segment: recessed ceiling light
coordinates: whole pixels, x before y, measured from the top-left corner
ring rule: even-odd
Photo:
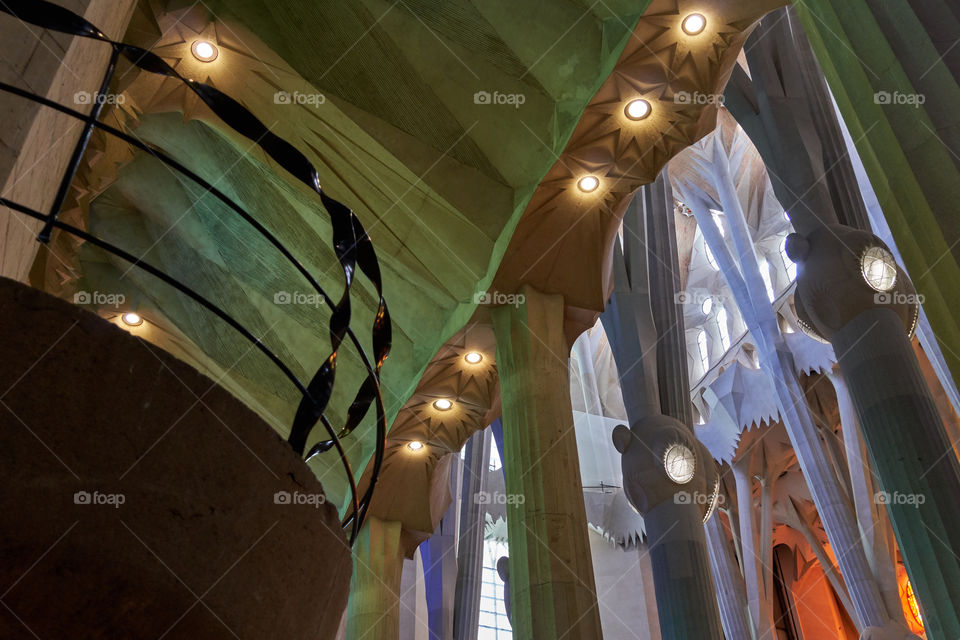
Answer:
[[[599,184],[599,180],[594,176],[590,175],[582,178],[578,181],[577,185],[580,190],[587,193],[592,192],[598,188]]]
[[[138,326],[143,323],[143,319],[138,314],[131,312],[126,313],[122,314],[121,319],[126,325],[131,326]]]
[[[419,441],[410,441],[406,446],[412,451],[418,451],[424,447],[423,443]]]
[[[697,35],[703,31],[706,25],[706,19],[702,14],[696,13],[692,13],[685,17],[681,24],[682,30],[687,34],[692,36]]]
[[[452,408],[453,404],[449,399],[442,398],[433,402],[434,408],[441,411],[445,411]]]
[[[476,364],[482,361],[483,357],[480,353],[476,352],[470,352],[465,355],[464,359],[465,359],[467,363],[472,364]]]
[[[202,40],[196,40],[191,46],[191,52],[197,59],[203,62],[211,62],[218,57],[218,49],[215,45],[208,41]]]
[[[628,103],[625,108],[625,113],[627,117],[633,120],[640,120],[645,118],[651,114],[651,105],[647,100],[641,99],[635,99]]]

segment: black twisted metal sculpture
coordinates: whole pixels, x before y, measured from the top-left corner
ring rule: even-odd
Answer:
[[[0,204],[44,223],[37,240],[48,243],[53,228],[68,232],[133,264],[182,292],[226,322],[272,361],[302,394],[288,441],[296,453],[302,456],[310,433],[319,421],[330,437],[313,445],[306,459],[336,447],[350,483],[352,511],[343,521],[344,528],[350,527],[352,545],[363,522],[382,464],[386,432],[386,419],[380,386],[380,370],[391,348],[391,322],[383,294],[381,274],[374,247],[361,222],[348,207],[327,195],[320,186],[317,170],[299,149],[277,136],[240,103],[212,86],[184,77],[157,55],[143,48],[111,40],[81,16],[45,0],[3,0],[0,10],[22,21],[46,29],[100,41],[112,46],[112,54],[90,113],[85,114],[15,86],[0,82],[0,89],[71,116],[85,123],[49,212],[45,213],[1,197]],[[273,352],[239,322],[198,292],[134,255],[79,228],[57,219],[94,128],[119,138],[154,157],[201,186],[246,221],[285,257],[317,292],[331,311],[329,326],[331,352],[307,385]],[[102,107],[121,55],[141,70],[177,79],[191,89],[224,123],[259,146],[278,165],[316,192],[329,216],[333,231],[333,248],[346,280],[341,300],[334,302],[310,273],[268,229],[218,189],[185,166],[164,153],[111,126],[98,122]],[[324,414],[333,392],[338,353],[345,337],[350,339],[368,372],[347,412],[346,424],[336,432]],[[371,406],[375,406],[377,440],[369,484],[363,496],[358,496],[356,481],[341,442],[363,420]],[[373,363],[350,326],[351,312],[350,293],[357,266],[375,288],[380,299],[372,328]]]

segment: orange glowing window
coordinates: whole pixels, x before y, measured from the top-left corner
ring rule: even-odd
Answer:
[[[911,583],[907,579],[902,585],[902,596],[907,622],[911,632],[916,633],[924,633],[924,627],[919,605]]]

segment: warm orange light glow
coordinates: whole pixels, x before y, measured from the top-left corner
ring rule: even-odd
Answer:
[[[417,451],[421,450],[424,446],[422,442],[418,441],[412,441],[407,444],[407,447],[412,451]]]
[[[446,411],[452,408],[453,404],[449,399],[442,398],[433,402],[434,408],[441,411]]]
[[[911,632],[918,634],[924,633],[924,626],[918,602],[912,586],[908,579],[904,579],[900,589],[903,608],[908,626]]]
[[[122,315],[121,318],[124,323],[129,326],[138,326],[143,323],[143,319],[138,314],[131,312],[127,312]]]
[[[582,178],[578,181],[577,185],[580,190],[586,193],[592,192],[598,188],[599,184],[599,179],[594,176],[590,175]]]
[[[464,358],[467,363],[472,364],[476,364],[482,361],[483,357],[481,353],[475,352],[471,352],[466,354]]]
[[[697,35],[703,31],[706,25],[706,19],[702,14],[696,13],[692,13],[682,20],[681,29],[687,34],[692,36]]]
[[[203,62],[211,62],[218,57],[219,51],[215,45],[207,41],[201,40],[197,40],[191,44],[191,52],[197,59]]]

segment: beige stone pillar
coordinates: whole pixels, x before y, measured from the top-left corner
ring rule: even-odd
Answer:
[[[497,342],[497,360],[503,411],[504,446],[513,630],[516,638],[581,640],[602,638],[569,391],[568,368],[569,346],[563,333],[564,307],[562,296],[545,294],[525,285],[516,305],[499,307],[492,312]]]
[[[46,213],[52,204],[58,187],[83,126],[82,122],[8,93],[0,92],[0,196]],[[49,32],[29,25],[6,14],[0,14],[0,61],[0,81],[28,90],[85,113],[89,112],[91,105],[77,98],[77,92],[94,93],[99,86],[111,53],[110,45],[90,39]],[[38,249],[36,235],[43,223],[0,206],[0,275],[22,281],[26,280]],[[79,0],[67,4],[69,9],[80,14],[111,38],[121,39],[133,11],[135,0]]]
[[[401,543],[401,522],[381,520],[373,516],[368,516],[354,546],[354,571],[350,587],[350,595],[347,611],[346,640],[396,640],[399,636],[399,605],[404,554]]]

